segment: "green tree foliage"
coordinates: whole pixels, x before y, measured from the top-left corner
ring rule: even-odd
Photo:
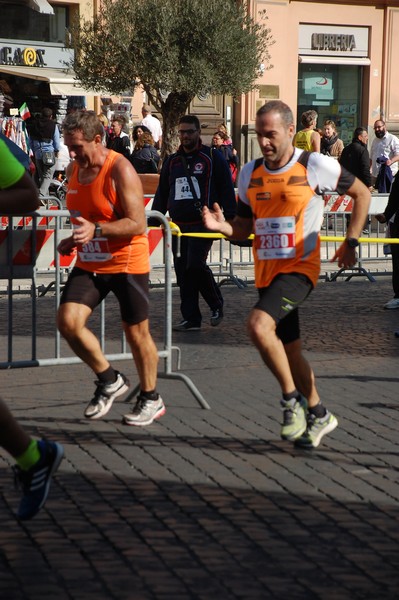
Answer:
[[[249,14],[246,4],[235,0],[103,0],[99,13],[92,21],[81,19],[72,29],[75,55],[72,65],[81,84],[98,92],[106,92],[117,95],[141,83],[150,101],[162,115],[165,152],[171,151],[178,120],[187,110],[191,101],[199,94],[228,94],[237,98],[254,88],[261,62],[269,67],[270,56],[267,48],[273,43],[270,31],[266,26],[266,13],[262,11],[261,18],[257,23]]]

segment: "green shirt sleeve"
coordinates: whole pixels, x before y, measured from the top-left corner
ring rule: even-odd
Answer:
[[[25,168],[21,164],[13,155],[3,140],[0,139],[0,188],[5,189],[11,187],[21,179],[25,172]]]

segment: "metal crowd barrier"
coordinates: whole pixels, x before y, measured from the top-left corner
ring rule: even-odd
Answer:
[[[41,366],[51,366],[81,363],[77,356],[61,356],[61,335],[55,327],[54,335],[55,347],[53,357],[43,358],[38,357],[37,342],[38,337],[37,324],[37,308],[38,298],[36,292],[39,272],[43,272],[45,264],[48,264],[48,272],[54,272],[55,312],[58,308],[61,294],[62,268],[68,269],[71,265],[65,266],[65,257],[60,257],[57,247],[61,239],[70,236],[69,211],[57,209],[42,209],[25,217],[13,216],[8,217],[7,226],[0,234],[0,279],[8,279],[7,294],[6,325],[7,331],[7,360],[0,362],[1,369]],[[181,351],[178,347],[172,345],[172,294],[171,233],[166,217],[157,211],[146,211],[147,217],[157,218],[164,227],[164,275],[165,289],[163,349],[158,351],[158,355],[164,362],[164,371],[157,374],[161,378],[173,379],[183,381],[203,408],[211,408],[190,378],[185,374],[173,370],[173,353],[177,352],[177,369],[180,368]],[[14,314],[14,306],[13,281],[21,278],[31,280],[31,340],[30,357],[18,360],[14,358],[13,318]],[[100,331],[99,338],[102,350],[109,361],[133,359],[123,334],[121,338],[121,352],[110,354],[105,353],[105,317],[106,305],[105,300],[100,307]],[[135,394],[137,387],[129,397]],[[67,257],[72,265],[73,260]]]
[[[388,194],[372,194],[368,219],[370,228],[359,238],[358,259],[357,266],[350,269],[339,269],[331,261],[337,249],[345,237],[348,223],[351,213],[351,199],[347,196],[341,196],[332,193],[325,196],[325,205],[324,216],[321,234],[321,266],[329,270],[319,276],[327,281],[336,281],[338,277],[345,277],[347,281],[356,276],[366,276],[372,283],[378,274],[389,275],[391,271],[385,269],[382,273],[372,268],[388,265],[391,270],[391,261],[384,251],[386,246],[390,242],[399,244],[399,240],[389,240],[385,237],[386,224],[382,225],[376,220],[371,221],[373,216],[383,212],[388,200]],[[243,289],[249,283],[253,283],[253,256],[251,247],[242,247],[235,245],[219,235],[210,233],[198,234],[182,234],[177,226],[173,224],[172,233],[179,236],[200,237],[214,237],[215,241],[211,250],[208,263],[220,285],[229,282]],[[250,278],[246,277],[249,271]]]

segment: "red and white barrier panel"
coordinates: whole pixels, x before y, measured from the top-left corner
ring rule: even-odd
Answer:
[[[149,229],[147,233],[149,242],[150,262],[151,267],[160,265],[164,263],[163,248],[163,233],[161,228],[157,229]],[[146,210],[151,210],[153,199],[153,195],[149,196],[144,196],[145,206]]]
[[[13,224],[14,228],[27,228],[33,225],[32,224],[33,218],[28,216],[26,217],[20,217],[17,221],[14,217]],[[48,216],[44,216],[37,220],[37,227],[44,228],[48,227],[49,223],[55,223],[55,218]],[[0,216],[0,230],[8,228],[9,222],[9,218],[5,216]],[[58,206],[50,206],[48,210],[54,211],[59,210]]]
[[[36,231],[36,244],[32,255],[32,230],[14,230],[12,234],[13,244],[13,265],[26,266],[31,265],[36,256],[35,267],[38,270],[47,270],[55,267],[54,240],[55,230],[41,229]],[[9,231],[0,231],[0,265],[4,266],[8,266],[8,253],[7,249],[8,243],[7,239]],[[65,268],[72,266],[76,258],[76,251],[68,256],[60,256],[60,267]],[[70,230],[60,230],[58,233],[59,240],[70,236]]]
[[[340,213],[351,212],[353,207],[353,202],[350,196],[344,195],[328,194],[323,196],[325,204],[324,211],[326,213]],[[369,211],[370,215],[378,214],[384,212],[388,201],[389,194],[371,194],[371,199]]]

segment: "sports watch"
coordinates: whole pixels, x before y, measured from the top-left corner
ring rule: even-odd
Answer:
[[[346,240],[345,240],[350,248],[355,248],[359,246],[359,242],[358,239],[354,238],[346,238]]]
[[[95,223],[94,237],[96,238],[100,238],[102,235],[102,229],[100,224],[99,223]]]

